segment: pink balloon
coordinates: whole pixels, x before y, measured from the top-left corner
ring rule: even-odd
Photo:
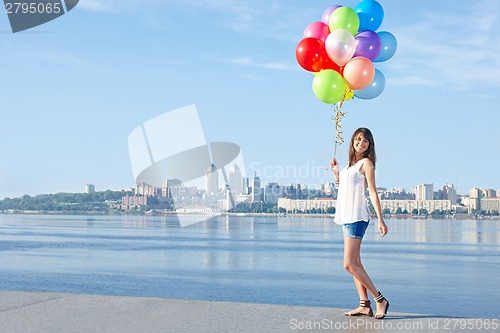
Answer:
[[[375,74],[375,69],[373,64],[371,60],[365,57],[353,57],[349,62],[347,62],[344,68],[343,73],[344,78],[348,87],[353,90],[357,90],[362,89],[368,86],[373,81]]]
[[[322,22],[313,22],[308,25],[304,31],[303,35],[303,39],[304,38],[312,37],[322,41],[324,44],[325,42],[327,37],[330,33],[330,30],[328,25]]]
[[[324,11],[324,12],[322,16],[322,20],[321,20],[323,23],[327,24],[329,23],[329,19],[332,12],[336,9],[341,7],[343,6],[338,5],[334,5],[329,7]]]
[[[355,52],[356,48],[356,42],[354,37],[349,31],[342,29],[336,29],[328,35],[325,43],[325,47],[328,55],[336,64],[340,66],[344,66],[353,56]]]

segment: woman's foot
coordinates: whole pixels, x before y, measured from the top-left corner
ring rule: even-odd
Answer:
[[[359,307],[355,309],[345,313],[346,316],[373,316],[373,312],[369,300],[360,300],[360,305]]]
[[[376,305],[376,313],[374,317],[376,319],[382,319],[386,317],[388,309],[389,309],[389,303],[385,297],[379,292],[377,297],[375,297]]]

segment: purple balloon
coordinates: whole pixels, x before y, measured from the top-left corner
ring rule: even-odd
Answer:
[[[357,34],[355,38],[356,42],[356,50],[353,57],[362,56],[367,58],[373,61],[379,56],[381,49],[381,43],[382,45],[381,39],[377,33],[373,31],[367,30],[361,32]]]
[[[322,22],[328,25],[329,23],[329,18],[332,12],[336,9],[342,7],[341,5],[334,5],[329,7],[324,11],[324,12],[322,16],[321,22]]]

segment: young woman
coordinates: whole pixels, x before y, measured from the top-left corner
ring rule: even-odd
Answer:
[[[348,316],[373,316],[373,312],[367,292],[371,294],[376,302],[376,313],[374,318],[381,319],[387,315],[389,303],[376,288],[361,263],[360,252],[361,243],[370,219],[367,201],[365,197],[366,186],[368,187],[371,201],[378,218],[378,229],[382,237],[387,234],[388,228],[383,219],[379,198],[376,190],[374,169],[376,160],[375,145],[371,131],[366,128],[359,128],[353,133],[350,144],[348,165],[339,173],[338,161],[334,157],[330,165],[335,177],[338,189],[337,205],[335,215],[335,222],[342,225],[344,236],[344,267],[353,277],[360,300],[360,306],[354,310],[344,313]]]

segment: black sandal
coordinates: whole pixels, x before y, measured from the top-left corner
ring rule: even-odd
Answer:
[[[356,312],[354,313],[351,311],[343,313],[347,316],[369,316],[369,317],[373,316],[373,311],[370,304],[371,303],[370,300],[360,300],[360,307],[366,308],[370,308],[369,309],[368,313]]]
[[[376,319],[382,319],[386,317],[389,307],[389,303],[387,299],[379,292],[378,291],[378,296],[374,298],[375,301],[379,303],[381,303],[385,300],[387,302],[383,313],[379,313],[377,312],[374,317]]]

